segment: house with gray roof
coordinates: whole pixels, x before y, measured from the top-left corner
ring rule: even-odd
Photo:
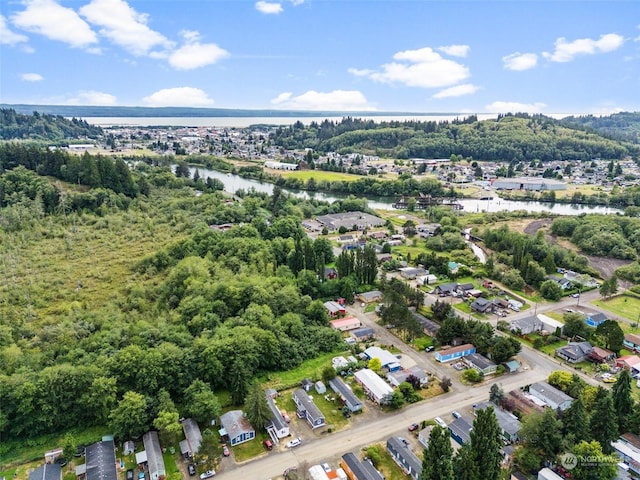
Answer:
[[[464,416],[454,420],[453,422],[447,425],[448,430],[449,429],[451,436],[458,444],[462,445],[470,441],[470,433],[472,429],[474,418],[470,416]]]
[[[380,472],[376,470],[372,463],[368,460],[360,461],[353,452],[348,452],[342,456],[340,463],[341,466],[347,475],[349,479],[356,480],[384,480],[384,476]]]
[[[225,413],[220,416],[220,423],[222,427],[219,431],[220,437],[227,437],[229,443],[233,446],[255,439],[255,431],[241,410],[232,410]]]
[[[402,383],[408,381],[409,377],[414,376],[419,382],[420,386],[426,386],[428,382],[428,376],[426,372],[421,368],[416,365],[409,368],[394,372],[387,373],[387,379],[392,386],[397,387]]]
[[[543,329],[543,325],[542,321],[537,318],[537,316],[530,316],[525,318],[515,319],[511,320],[509,328],[512,332],[521,334],[522,335],[527,335],[534,332],[539,332]]]
[[[555,355],[570,363],[578,363],[588,359],[589,355],[593,349],[592,345],[588,342],[570,342],[566,345],[555,350]]]
[[[293,394],[293,399],[297,407],[297,413],[300,418],[305,418],[313,430],[314,429],[323,426],[326,422],[325,417],[313,400],[304,389],[296,389]]]
[[[274,398],[268,395],[267,396],[267,402],[271,412],[270,420],[267,426],[267,431],[272,434],[278,439],[286,437],[290,434],[289,424],[285,421],[282,414],[280,410],[276,404]]]
[[[185,440],[180,442],[181,453],[187,458],[190,458],[197,454],[200,448],[202,441],[202,435],[199,427],[196,421],[190,417],[182,421],[182,425],[185,436]]]
[[[37,468],[29,473],[29,480],[62,480],[62,468],[59,464],[55,463],[45,463],[45,464]]]
[[[339,395],[343,403],[348,408],[351,413],[356,412],[362,410],[363,406],[362,403],[345,382],[339,377],[335,377],[329,381],[329,385],[332,390]]]
[[[463,357],[463,362],[475,370],[479,373],[483,375],[487,375],[496,374],[497,366],[494,362],[480,354],[476,353],[473,353]]]
[[[408,475],[415,480],[419,480],[422,469],[422,462],[413,452],[410,448],[408,442],[404,438],[395,436],[388,438],[386,444],[387,450],[395,461],[403,470]]]
[[[492,301],[482,297],[477,297],[470,305],[471,310],[480,313],[489,313],[494,309],[494,304]]]
[[[85,468],[86,480],[118,480],[115,452],[115,445],[113,440],[104,440],[85,447],[85,460],[86,458]]]
[[[555,410],[559,409],[563,411],[568,409],[574,399],[560,390],[543,381],[531,384],[529,388],[529,394],[541,400],[551,408]]]
[[[147,458],[148,472],[151,480],[157,480],[161,477],[166,477],[166,471],[163,458],[157,431],[149,431],[142,436]]]
[[[432,337],[435,337],[437,333],[441,326],[436,322],[416,312],[412,312],[413,317],[421,326],[425,334]]]
[[[506,442],[511,443],[518,441],[518,435],[522,425],[516,416],[504,410],[489,402],[485,402],[475,406],[475,411],[487,408],[493,408],[495,414],[502,433],[503,438]]]

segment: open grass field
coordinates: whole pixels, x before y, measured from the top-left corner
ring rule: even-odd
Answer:
[[[283,390],[299,384],[305,377],[315,381],[320,380],[322,375],[322,370],[326,367],[331,365],[331,359],[336,356],[341,355],[349,355],[350,351],[346,350],[345,351],[329,353],[313,359],[303,362],[301,366],[289,371],[269,373],[264,379],[261,379],[264,388],[274,388],[277,390]]]
[[[640,297],[630,294],[625,294],[619,295],[606,300],[599,300],[592,302],[597,306],[636,323],[640,320]]]
[[[316,179],[316,182],[323,181],[333,182],[334,181],[353,181],[364,178],[363,176],[350,174],[346,173],[316,170],[287,171],[270,169],[265,169],[270,173],[274,173],[286,178],[293,178],[301,180],[305,182],[312,178]]]

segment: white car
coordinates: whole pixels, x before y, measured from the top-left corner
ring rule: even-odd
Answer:
[[[291,440],[286,444],[287,448],[293,448],[299,446],[302,442],[301,438],[299,436],[298,438]]]
[[[215,476],[215,471],[213,470],[207,470],[207,471],[201,474],[200,477],[201,480],[204,480],[211,477]]]

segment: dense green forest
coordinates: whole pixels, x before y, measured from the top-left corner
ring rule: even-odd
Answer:
[[[590,115],[565,117],[561,122],[563,125],[580,127],[612,139],[632,142],[637,144],[640,143],[640,112],[622,112],[606,116],[596,116]]]
[[[288,149],[312,148],[319,153],[334,151],[342,153],[361,153],[401,159],[414,158],[449,158],[452,154],[483,161],[527,161],[540,160],[544,162],[565,160],[580,161],[590,161],[595,158],[610,159],[620,159],[629,155],[637,157],[640,152],[640,146],[616,141],[580,129],[564,126],[556,120],[540,115],[517,114],[500,116],[495,120],[478,121],[474,116],[459,121],[447,122],[413,121],[377,122],[348,117],[337,123],[326,120],[320,124],[313,122],[306,128],[300,121],[290,127],[279,127],[270,137],[275,144]]]
[[[72,139],[96,139],[104,135],[102,127],[89,125],[86,121],[76,118],[68,119],[58,115],[43,114],[35,111],[30,114],[17,113],[16,110],[0,108],[0,140],[12,140],[16,139],[54,142],[58,143]]]
[[[323,300],[350,295],[372,280],[370,261],[355,254],[341,260],[341,268],[350,272],[338,280],[319,282],[317,272],[334,259],[331,245],[326,239],[310,240],[299,225],[303,217],[364,207],[357,199],[328,204],[291,198],[276,190],[272,196],[240,191],[241,201],[230,202],[228,196],[214,189],[195,196],[193,180],[175,177],[168,168],[152,168],[141,162],[131,176],[146,178],[149,190],[130,199],[126,205],[108,202],[95,211],[90,208],[44,210],[42,193],[31,197],[25,193],[59,183],[61,195],[70,195],[75,185],[41,176],[20,166],[0,174],[0,186],[20,175],[22,188],[3,209],[0,230],[0,405],[0,437],[17,441],[74,427],[109,424],[116,434],[140,433],[149,427],[160,410],[159,399],[170,397],[183,415],[195,412],[203,391],[224,392],[225,401],[241,405],[254,376],[290,369],[341,344],[341,336],[328,326]],[[225,233],[212,229],[208,225],[233,222],[238,225]],[[135,426],[123,421],[136,407]],[[109,188],[97,187],[84,193],[100,191],[115,195]],[[7,218],[17,219],[6,229]],[[4,442],[0,449],[12,447]]]

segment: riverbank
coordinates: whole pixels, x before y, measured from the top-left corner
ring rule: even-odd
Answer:
[[[197,169],[201,178],[211,177],[220,180],[225,186],[225,190],[234,193],[239,190],[248,190],[253,189],[260,192],[271,194],[276,185],[285,192],[299,197],[330,202],[348,199],[350,195],[366,199],[370,208],[380,210],[394,210],[393,205],[401,195],[412,194],[392,191],[388,194],[374,192],[388,192],[389,188],[383,191],[375,186],[390,187],[384,184],[392,181],[377,181],[372,177],[364,177],[360,180],[346,182],[340,181],[330,183],[343,183],[347,185],[346,191],[321,189],[323,181],[316,182],[316,190],[305,190],[300,182],[295,182],[293,187],[288,183],[277,179],[282,177],[266,173],[261,167],[253,166],[236,168],[232,165],[230,170],[219,171],[217,164],[211,168],[193,163],[189,168],[192,176]],[[552,202],[509,200],[498,196],[494,191],[486,192],[487,199],[453,197],[465,213],[491,213],[524,210],[530,212],[548,213],[557,215],[572,216],[588,213],[601,214],[614,214],[623,213],[621,210],[607,206]],[[433,196],[447,196],[447,192],[442,184],[433,179],[423,180],[425,189],[421,192],[427,194],[431,190]],[[412,179],[406,182],[399,180],[392,183],[399,189],[419,186],[422,184]]]

